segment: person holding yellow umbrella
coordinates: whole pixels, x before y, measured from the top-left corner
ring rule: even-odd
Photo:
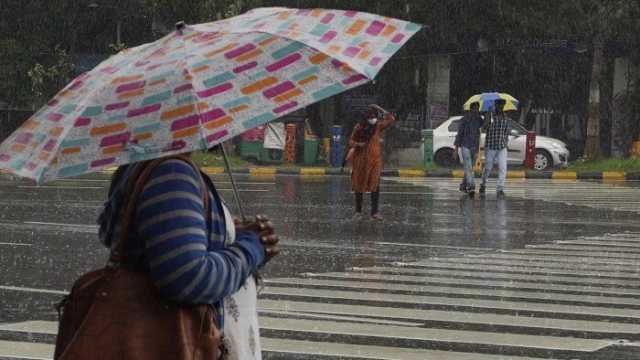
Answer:
[[[484,127],[486,131],[485,144],[485,166],[483,171],[479,194],[484,195],[486,191],[486,182],[495,164],[498,163],[498,181],[496,189],[498,197],[503,197],[507,171],[507,150],[510,131],[509,119],[504,113],[504,111],[517,110],[519,101],[509,94],[499,93],[485,93],[472,96],[465,104],[465,109],[469,109],[474,102],[480,103],[480,112],[491,112],[485,116],[485,123]]]

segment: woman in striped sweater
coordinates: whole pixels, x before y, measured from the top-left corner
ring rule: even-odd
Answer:
[[[266,218],[258,216],[255,223],[247,226],[234,223],[209,178],[200,174],[190,163],[182,159],[172,158],[162,162],[152,170],[145,186],[136,200],[136,213],[130,226],[126,250],[126,266],[134,270],[148,273],[162,298],[173,302],[185,304],[209,304],[219,307],[218,314],[222,314],[222,300],[240,289],[250,275],[255,273],[260,266],[278,253],[277,245],[278,239]],[[99,219],[101,241],[113,251],[121,232],[123,206],[131,177],[140,165],[136,164],[120,167],[114,175],[109,193],[109,198]],[[206,218],[203,197],[205,190],[209,199],[210,217]],[[229,229],[235,226],[235,239],[228,239]],[[218,318],[221,329],[224,319]]]

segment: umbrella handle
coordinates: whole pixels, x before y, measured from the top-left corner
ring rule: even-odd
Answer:
[[[222,152],[225,165],[226,171],[229,175],[230,180],[236,204],[238,208],[241,218],[242,222],[246,222],[246,218],[239,196],[239,194],[231,169],[224,144],[225,143],[221,143],[220,145]]]

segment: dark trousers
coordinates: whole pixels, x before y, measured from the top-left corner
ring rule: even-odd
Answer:
[[[379,211],[379,187],[375,192],[371,192],[371,215],[376,215]],[[356,208],[356,212],[361,213],[362,211],[363,197],[363,193],[359,192],[355,193]]]

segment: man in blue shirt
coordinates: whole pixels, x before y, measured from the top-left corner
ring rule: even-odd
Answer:
[[[507,148],[510,134],[510,130],[509,118],[505,115],[503,110],[505,104],[504,100],[499,100],[495,102],[495,111],[492,115],[492,121],[488,125],[486,133],[485,150],[485,167],[483,173],[480,189],[480,193],[484,195],[486,188],[486,182],[495,164],[498,163],[498,181],[496,190],[498,197],[503,197],[507,171],[507,156],[508,152]]]
[[[470,110],[463,118],[460,123],[454,144],[454,159],[457,161],[459,149],[463,160],[464,172],[464,179],[460,186],[460,190],[468,193],[472,198],[475,194],[475,182],[473,169],[478,151],[479,147],[480,130],[483,125],[483,120],[479,113],[479,103],[475,102],[470,105]]]

